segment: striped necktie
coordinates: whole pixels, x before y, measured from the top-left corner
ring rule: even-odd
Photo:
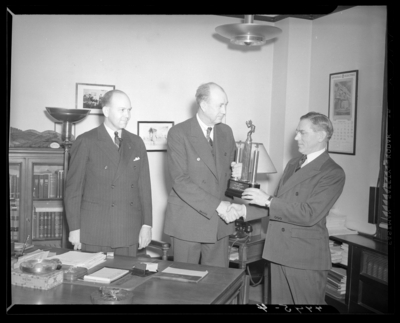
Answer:
[[[210,136],[211,130],[212,132],[212,127],[208,127],[207,129],[207,133],[206,138],[208,142],[209,142],[211,146],[213,146],[213,142]]]
[[[296,167],[295,172],[297,172],[301,167],[306,160],[307,159],[307,155],[303,155],[301,159],[299,161],[297,168]]]
[[[118,146],[118,150],[120,148],[122,140],[118,135],[118,132],[116,131],[114,132],[115,136],[114,139],[114,143]]]

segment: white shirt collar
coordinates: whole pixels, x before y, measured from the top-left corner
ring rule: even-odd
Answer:
[[[104,125],[106,129],[113,141],[114,141],[114,137],[115,137],[114,133],[115,131],[110,128],[104,123]],[[118,133],[118,135],[121,139],[122,137],[122,129],[121,129],[117,131]]]
[[[318,151],[308,154],[307,157],[306,161],[303,163],[301,167],[303,167],[307,164],[311,162],[323,153],[325,152],[326,148],[326,147]]]
[[[196,116],[202,130],[205,137],[208,137],[206,136],[207,134],[207,128],[211,126],[207,126],[200,118],[197,112]],[[211,139],[214,140],[214,135],[213,137],[214,132],[213,131],[214,127],[212,126],[211,125],[212,129],[212,130],[210,134]]]

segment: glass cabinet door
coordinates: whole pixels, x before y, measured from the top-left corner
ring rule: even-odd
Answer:
[[[33,243],[40,241],[44,242],[48,240],[58,240],[62,238],[63,222],[63,188],[64,174],[62,165],[46,164],[39,164],[33,163],[32,182],[32,218],[31,235]]]
[[[10,163],[9,166],[9,192],[10,214],[10,233],[11,241],[19,241],[20,231],[20,201],[21,179],[21,164],[17,163]]]

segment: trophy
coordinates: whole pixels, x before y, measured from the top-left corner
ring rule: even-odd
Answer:
[[[251,137],[255,130],[255,126],[250,119],[246,124],[248,128],[250,128],[245,142],[239,141],[237,144],[237,148],[235,161],[238,163],[242,163],[242,172],[240,178],[233,178],[229,179],[228,186],[225,195],[232,198],[235,197],[241,198],[243,191],[248,188],[260,188],[260,184],[256,183],[256,178],[258,171],[261,173],[276,173],[276,170],[265,149],[262,143],[253,143]],[[259,160],[261,157],[261,169],[259,169]]]

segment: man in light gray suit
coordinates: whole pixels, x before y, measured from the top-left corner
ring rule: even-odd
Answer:
[[[124,129],[130,119],[132,107],[129,98],[124,92],[117,90],[106,92],[101,101],[105,118],[104,123],[98,127],[78,136],[71,149],[70,167],[66,179],[65,206],[67,219],[70,232],[69,241],[74,245],[74,249],[91,252],[113,252],[119,255],[136,256],[137,250],[145,247],[151,242],[152,206],[149,167],[146,149],[142,139]]]
[[[326,216],[341,194],[345,183],[345,174],[342,168],[332,160],[327,151],[327,144],[333,133],[333,127],[331,122],[325,115],[314,112],[310,112],[300,118],[295,137],[302,155],[289,161],[285,169],[274,195],[270,195],[259,189],[249,188],[244,191],[242,198],[253,204],[269,208],[269,223],[262,257],[271,263],[271,296],[273,304],[325,304],[325,288],[327,281],[327,274],[331,267],[331,256],[329,246],[329,237],[326,225]],[[253,213],[252,206],[242,207],[237,213],[244,216],[247,221],[259,218],[260,214]]]
[[[168,133],[168,168],[174,183],[168,199],[164,232],[171,236],[173,251],[174,261],[192,263],[199,263],[212,266],[227,267],[229,263],[228,254],[229,235],[233,233],[234,225],[225,223],[235,219],[235,215],[226,213],[227,207],[231,204],[225,196],[225,192],[231,172],[231,164],[234,159],[236,147],[231,128],[221,122],[225,114],[228,101],[225,91],[218,85],[214,83],[202,84],[196,91],[196,100],[199,108],[196,116],[172,127]]]

